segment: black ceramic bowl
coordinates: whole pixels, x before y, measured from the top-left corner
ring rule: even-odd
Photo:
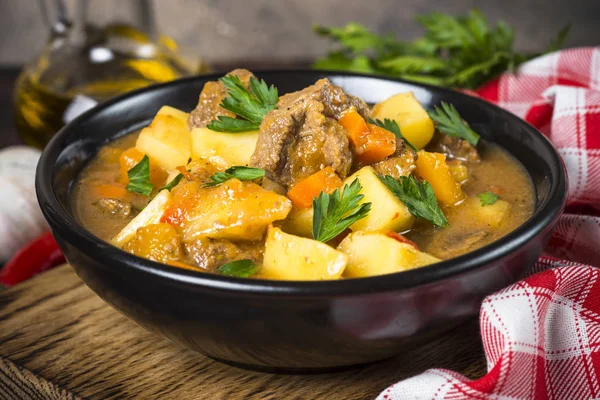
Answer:
[[[232,278],[179,269],[136,257],[104,242],[83,228],[72,215],[70,190],[80,171],[103,144],[148,123],[162,105],[168,105],[189,111],[194,107],[204,83],[218,76],[208,76],[185,79],[137,91],[105,103],[82,115],[59,132],[44,151],[37,169],[36,186],[40,206],[69,262],[84,282],[109,304],[142,326],[216,359],[256,369],[324,370],[372,362],[400,354],[404,348],[476,314],[484,296],[517,280],[535,261],[548,239],[552,228],[565,203],[566,189],[565,171],[557,152],[537,130],[513,115],[484,101],[454,91],[388,79],[353,74],[306,71],[277,71],[256,74],[284,93],[299,90],[324,77],[370,103],[376,103],[400,91],[413,91],[420,102],[429,107],[444,101],[453,103],[465,119],[486,139],[500,144],[524,164],[534,183],[537,199],[534,215],[515,231],[498,241],[466,255],[417,270],[369,278],[322,282],[290,282]]]

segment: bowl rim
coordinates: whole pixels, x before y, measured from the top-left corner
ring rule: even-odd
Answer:
[[[556,170],[555,179],[545,200],[535,208],[533,215],[517,228],[503,237],[477,250],[423,268],[371,277],[326,281],[282,281],[231,277],[177,268],[136,256],[109,244],[86,229],[63,207],[53,187],[55,162],[68,145],[61,149],[64,138],[82,122],[124,100],[173,86],[183,85],[187,82],[215,80],[224,74],[218,73],[183,78],[129,92],[106,101],[80,115],[56,133],[44,150],[38,163],[35,182],[38,203],[53,232],[66,240],[98,261],[103,267],[124,273],[137,271],[148,277],[163,279],[163,283],[193,289],[227,291],[261,295],[317,296],[346,295],[355,295],[402,290],[429,284],[483,267],[511,254],[551,227],[565,207],[567,192],[566,171],[562,160],[557,151],[547,138],[533,126],[515,115],[485,100],[451,89],[382,76],[330,70],[288,69],[266,69],[253,71],[258,76],[262,78],[277,74],[289,75],[300,74],[313,74],[316,80],[323,77],[360,77],[401,83],[434,92],[465,98],[500,115],[501,119],[509,119],[524,126],[526,131],[542,139],[543,144],[552,156],[549,167]]]

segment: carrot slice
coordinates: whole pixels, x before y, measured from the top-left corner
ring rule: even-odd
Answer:
[[[343,126],[346,130],[350,141],[356,147],[360,146],[364,142],[364,137],[368,136],[370,131],[368,126],[366,122],[360,114],[356,110],[351,109],[344,114],[338,121],[339,124]]]
[[[366,164],[372,164],[383,160],[396,152],[396,138],[393,133],[383,128],[373,124],[368,124],[370,131],[365,144],[363,153],[360,155],[359,160]]]
[[[330,194],[331,193],[341,186],[342,182],[330,165],[322,170],[315,173],[300,181],[288,191],[287,196],[296,208],[308,208],[312,206],[312,200],[322,192]]]
[[[347,131],[349,140],[353,146],[356,159],[363,164],[372,164],[384,159],[395,152],[396,148],[396,139],[393,133],[385,129],[373,124],[367,124],[360,114],[354,110],[350,110],[343,115],[338,121]]]
[[[184,269],[192,270],[197,271],[203,271],[201,268],[197,267],[177,261],[168,261],[167,264],[168,265]]]
[[[126,185],[129,184],[128,171],[141,161],[145,154],[136,148],[132,147],[122,152],[119,162],[120,164],[120,173],[119,178],[120,182]],[[156,187],[162,187],[168,175],[166,171],[159,167],[153,159],[150,159],[150,180],[154,185]]]
[[[134,147],[133,147],[126,150],[121,154],[119,162],[120,164],[120,181],[125,184],[129,184],[128,171],[141,161],[144,155],[141,151]]]
[[[441,204],[447,206],[452,206],[463,200],[465,196],[460,184],[454,180],[447,164],[445,155],[439,153],[427,152],[422,150],[418,152],[418,157],[416,161],[416,171],[419,176],[431,184],[436,197]]]

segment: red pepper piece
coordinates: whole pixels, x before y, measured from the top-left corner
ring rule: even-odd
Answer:
[[[18,251],[4,266],[0,271],[0,284],[7,286],[11,286],[28,279],[34,275],[65,262],[64,255],[50,232],[47,232],[34,239]]]
[[[402,235],[394,231],[389,231],[385,232],[386,236],[387,236],[399,242],[408,244],[412,246],[417,250],[420,251],[420,250],[416,243],[415,243],[409,239]]]

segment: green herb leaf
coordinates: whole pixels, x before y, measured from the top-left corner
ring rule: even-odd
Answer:
[[[325,57],[319,59],[311,66],[315,69],[326,70],[340,70],[363,73],[374,73],[376,71],[371,64],[370,60],[366,56],[362,55],[354,57],[349,57],[343,52],[331,52]]]
[[[254,264],[251,260],[247,259],[241,259],[243,260],[238,260],[225,264],[221,266],[217,269],[220,273],[227,276],[242,277],[248,277],[254,275],[258,270],[258,266]]]
[[[206,126],[213,131],[229,133],[235,133],[246,132],[257,129],[256,124],[252,122],[245,120],[234,118],[227,116],[218,116],[216,121],[214,120]]]
[[[418,16],[417,21],[424,27],[425,34],[410,43],[399,41],[390,35],[379,35],[356,23],[350,23],[341,28],[317,26],[313,28],[316,33],[337,43],[339,47],[314,63],[313,68],[365,72],[395,76],[405,79],[437,85],[467,88],[476,88],[507,70],[512,71],[520,64],[543,53],[518,53],[514,51],[514,29],[501,20],[494,27],[479,10],[473,9],[467,15],[455,16],[438,13]],[[546,51],[557,51],[563,44],[568,32],[568,27],[559,32]]]
[[[455,17],[437,12],[426,15],[417,16],[417,20],[426,30],[426,35],[440,47],[448,49],[464,48],[473,45],[476,41],[472,33],[467,26]]]
[[[471,145],[476,146],[479,140],[480,136],[470,128],[468,124],[462,119],[455,107],[451,104],[443,102],[441,104],[441,109],[435,106],[433,111],[428,111],[429,115],[435,123],[439,131],[448,135],[461,138],[470,143]]]
[[[317,25],[313,26],[313,31],[320,36],[327,37],[340,43],[344,48],[354,52],[362,52],[371,49],[377,49],[382,50],[387,46],[395,41],[393,38],[380,36],[370,31],[362,25],[354,22],[350,22],[345,26],[340,28],[332,27],[330,28]]]
[[[387,118],[382,121],[379,119],[372,120],[374,119],[369,118],[369,123],[375,124],[393,133],[398,138],[404,141],[405,144],[414,151],[418,151],[418,149],[407,140],[401,133],[400,128],[396,121],[391,119],[387,119]]]
[[[225,116],[221,116],[207,125],[207,128],[216,131],[234,133],[258,129],[264,116],[270,111],[276,108],[278,99],[278,90],[272,85],[269,87],[264,80],[258,80],[252,76],[250,79],[249,90],[245,87],[238,76],[232,75],[228,75],[220,79],[227,91],[228,95],[222,100],[221,107],[234,113],[239,118],[234,118]]]
[[[213,181],[202,185],[205,187],[211,187],[216,186],[231,179],[236,178],[242,181],[249,181],[265,177],[265,171],[261,169],[243,166],[234,166],[229,168],[223,172],[218,172],[212,175],[210,178]]]
[[[482,206],[485,206],[492,205],[498,201],[499,197],[500,196],[495,193],[491,192],[486,192],[480,193],[476,196],[478,197],[480,201]]]
[[[148,197],[151,193],[154,187],[150,180],[150,166],[149,157],[145,154],[141,161],[132,168],[127,172],[129,181],[128,186],[127,184],[126,189],[132,192],[141,194]]]
[[[449,223],[439,206],[432,187],[428,182],[417,180],[412,174],[408,177],[401,176],[399,180],[397,180],[391,176],[386,176],[378,175],[378,177],[388,188],[408,209],[415,217],[427,220],[439,227],[446,227]]]
[[[447,67],[447,63],[438,57],[428,56],[402,55],[394,58],[389,59],[379,62],[378,66],[392,72],[402,74],[415,73],[428,73],[436,71],[444,71]]]
[[[324,243],[334,238],[341,233],[355,222],[367,216],[371,208],[371,203],[366,203],[360,204],[364,196],[358,193],[363,189],[357,178],[349,185],[345,185],[342,192],[337,188],[331,195],[321,191],[318,197],[313,199],[313,238]]]
[[[547,53],[553,52],[559,50],[563,47],[564,43],[565,42],[571,27],[571,24],[568,24],[562,28],[559,32],[556,37],[552,39],[549,45],[546,50],[546,54]]]
[[[158,193],[164,189],[168,189],[166,190],[171,191],[174,187],[178,185],[181,180],[182,180],[184,176],[180,173],[181,174],[176,175],[173,179],[164,186],[157,190]]]

